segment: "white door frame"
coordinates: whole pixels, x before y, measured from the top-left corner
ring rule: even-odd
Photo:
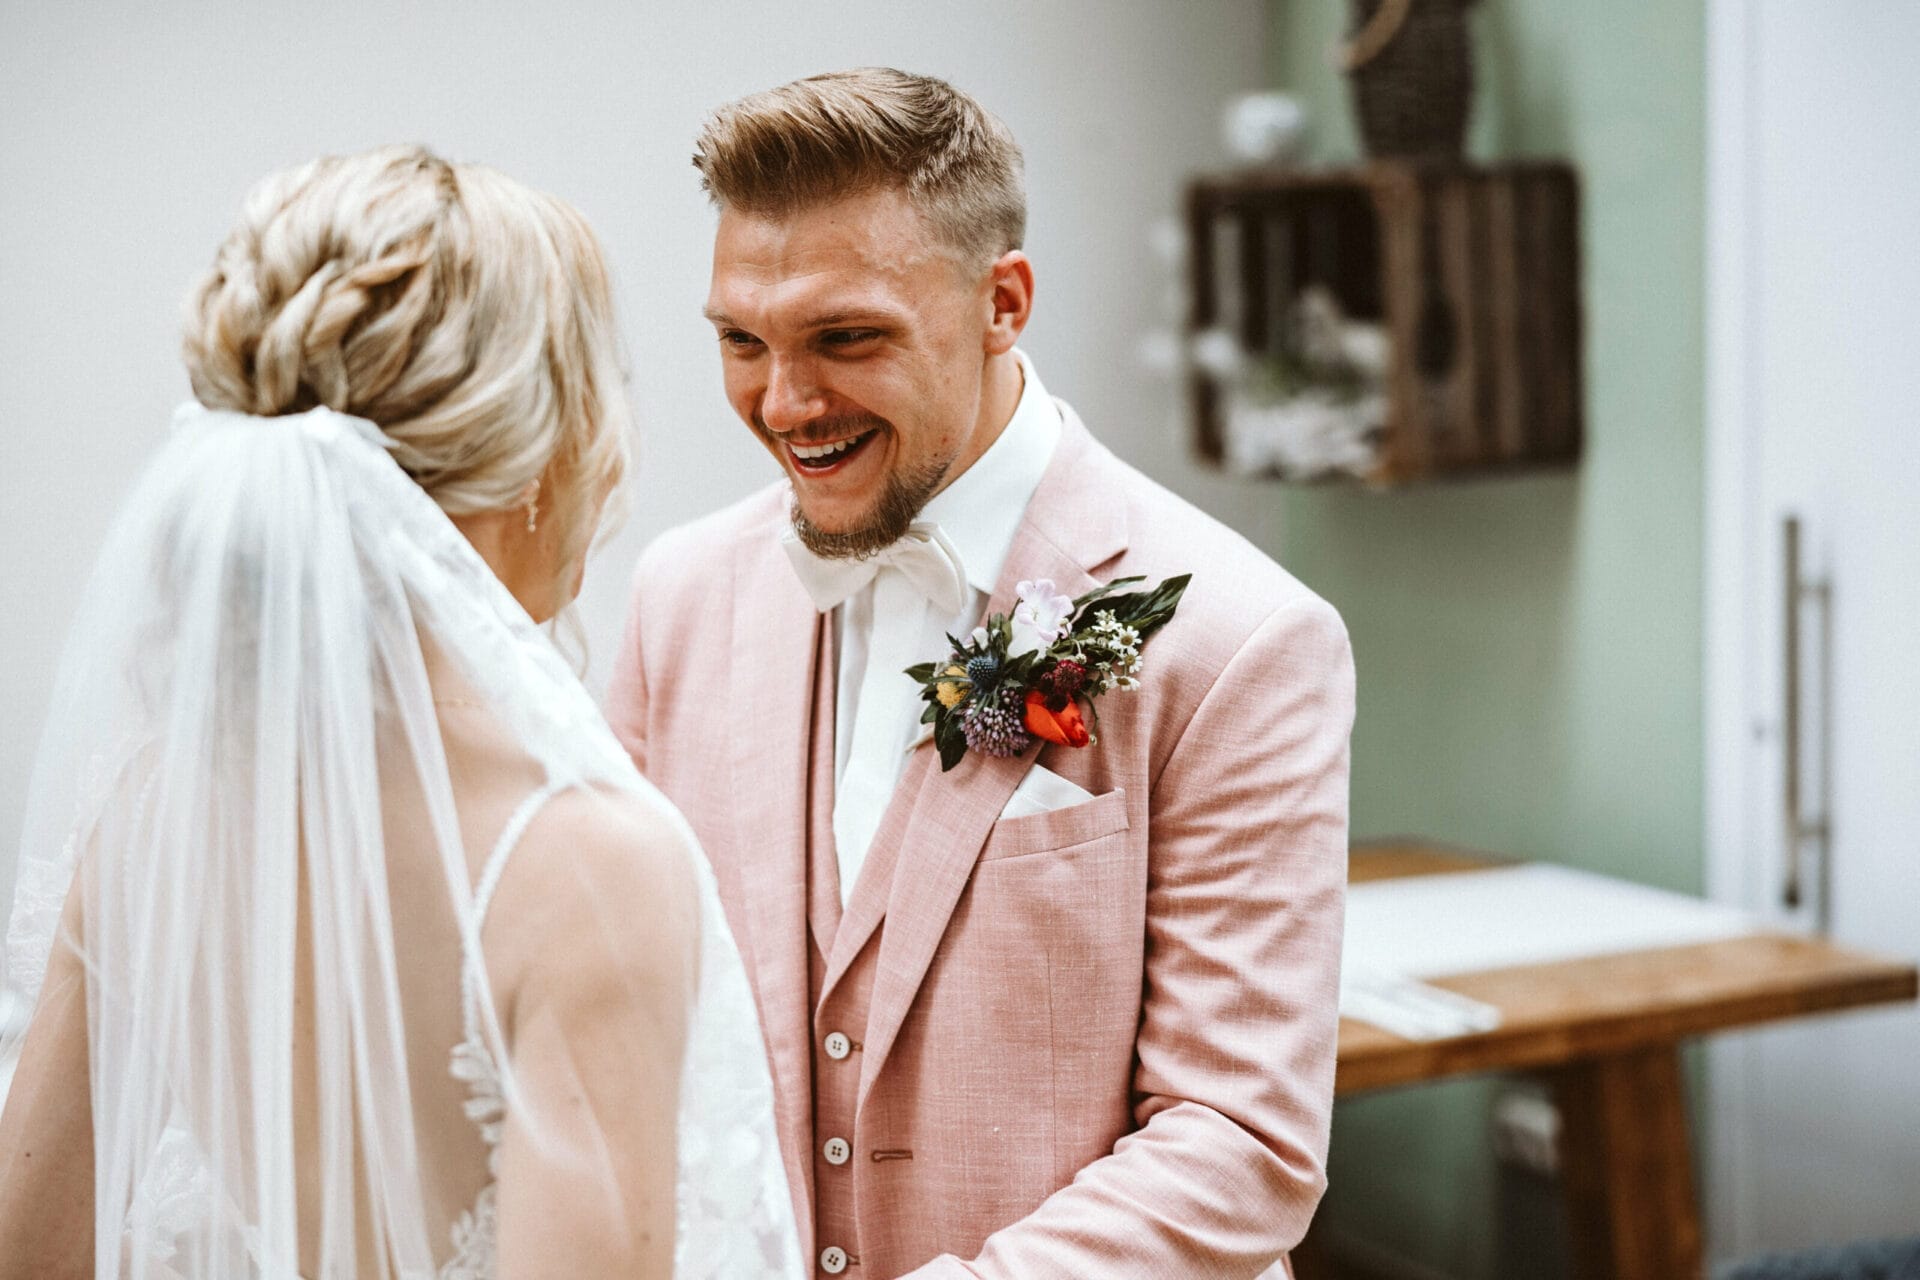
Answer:
[[[1754,503],[1760,459],[1750,401],[1755,381],[1751,318],[1757,314],[1759,227],[1750,210],[1750,184],[1761,113],[1751,94],[1759,0],[1706,0],[1705,376],[1703,630],[1705,883],[1710,899],[1771,914],[1765,853],[1776,845],[1756,820],[1751,801],[1754,723],[1748,685],[1759,656],[1755,611],[1774,598],[1761,582]],[[1716,1258],[1746,1253],[1757,1239],[1758,1185],[1749,1117],[1754,1055],[1744,1040],[1721,1037],[1709,1043],[1709,1084],[1704,1118],[1705,1210],[1709,1252]]]

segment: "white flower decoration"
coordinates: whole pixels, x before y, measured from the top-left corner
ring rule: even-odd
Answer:
[[[1051,645],[1067,633],[1075,610],[1072,598],[1059,593],[1053,581],[1049,579],[1019,581],[1016,590],[1019,602],[1014,611],[1014,621],[1031,629],[1044,645]]]

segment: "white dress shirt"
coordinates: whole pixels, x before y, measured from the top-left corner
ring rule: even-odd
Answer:
[[[1024,380],[1020,399],[1002,434],[976,462],[927,503],[918,520],[936,523],[960,557],[972,595],[958,615],[946,616],[909,587],[900,571],[886,568],[834,610],[838,657],[835,747],[836,784],[833,820],[843,904],[850,895],[880,820],[920,731],[921,701],[918,688],[903,672],[907,666],[948,656],[947,635],[964,636],[980,624],[1028,504],[1052,458],[1062,432],[1061,414],[1025,354],[1015,349]],[[869,657],[885,664],[868,677]],[[881,717],[871,724],[860,723],[863,713]],[[876,632],[879,615],[891,620]]]

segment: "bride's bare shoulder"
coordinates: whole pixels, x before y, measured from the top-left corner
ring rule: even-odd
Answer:
[[[561,980],[591,985],[611,977],[624,982],[683,978],[692,971],[699,936],[700,898],[694,860],[701,856],[676,815],[652,798],[591,788],[573,788],[550,799],[533,819],[505,868],[486,921],[485,944],[498,995],[510,1002],[512,991],[540,991]]]

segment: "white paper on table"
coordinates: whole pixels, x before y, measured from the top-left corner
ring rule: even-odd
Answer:
[[[1501,1025],[1500,1011],[1493,1005],[1401,975],[1374,973],[1343,975],[1340,1002],[1340,1015],[1370,1023],[1409,1040],[1428,1041],[1490,1031]]]
[[[1341,993],[1341,1011],[1416,1040],[1488,1030],[1499,1021],[1496,1009],[1425,985],[1417,980],[1631,951],[1698,944],[1753,933],[1759,925],[1745,913],[1693,897],[1560,866],[1533,863],[1510,867],[1397,878],[1352,885],[1348,892]]]

